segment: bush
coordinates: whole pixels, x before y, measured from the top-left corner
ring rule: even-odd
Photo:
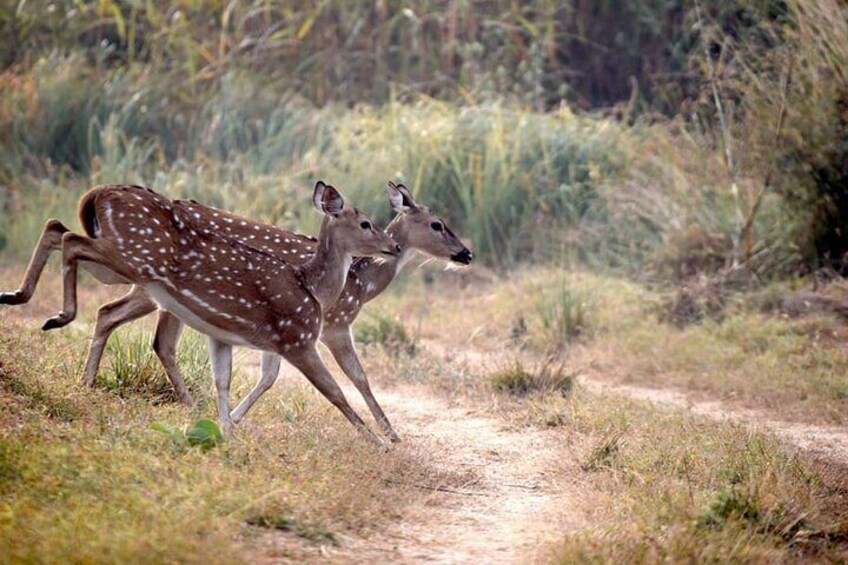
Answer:
[[[417,339],[411,336],[400,321],[385,314],[369,312],[354,325],[354,333],[355,341],[364,345],[375,344],[380,346],[393,355],[405,354],[414,355],[417,350]]]

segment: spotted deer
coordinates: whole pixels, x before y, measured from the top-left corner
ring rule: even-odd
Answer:
[[[76,317],[77,270],[80,265],[106,284],[132,283],[169,316],[166,323],[184,323],[209,336],[210,357],[217,391],[218,419],[227,435],[233,429],[229,398],[233,344],[262,350],[262,371],[276,374],[281,356],[298,369],[355,427],[376,441],[380,441],[353,410],[319,357],[316,346],[321,329],[323,311],[336,302],[343,288],[354,255],[395,258],[401,251],[389,236],[375,229],[371,221],[356,209],[345,207],[342,196],[331,186],[319,181],[313,191],[313,206],[325,215],[313,254],[297,265],[231,236],[237,228],[248,228],[248,219],[207,208],[193,202],[167,199],[142,186],[102,185],[89,190],[80,200],[79,216],[86,235],[72,233],[58,221],[48,220],[19,291],[0,294],[0,303],[17,304],[29,301],[51,250],[61,247],[63,270],[63,310],[44,324],[44,331],[65,326]],[[258,237],[263,228],[258,224],[251,227]]]
[[[386,416],[374,397],[366,375],[354,349],[351,326],[363,305],[383,292],[414,253],[420,251],[430,256],[463,265],[469,264],[474,256],[437,215],[415,201],[407,187],[389,182],[386,187],[392,207],[397,214],[385,231],[401,248],[399,256],[377,261],[367,258],[354,259],[345,285],[337,301],[323,312],[324,317],[321,338],[343,371],[357,387],[377,422],[392,441],[399,439]],[[206,214],[212,214],[214,218],[234,218],[228,236],[294,263],[304,263],[314,252],[316,239],[286,231],[276,227],[244,219],[223,211],[203,207]],[[105,345],[112,332],[120,326],[156,311],[156,304],[139,285],[126,295],[100,308],[84,372],[84,383],[93,386]],[[153,346],[181,402],[191,405],[192,400],[176,362],[176,350],[182,326],[178,318],[164,310],[160,310]],[[261,372],[265,377],[231,415],[237,424],[260,395],[273,385],[280,368],[277,360],[263,358],[263,362],[277,364]]]

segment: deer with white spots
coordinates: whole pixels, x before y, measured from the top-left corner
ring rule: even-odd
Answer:
[[[398,256],[377,261],[366,258],[356,259],[351,266],[346,283],[336,303],[323,310],[324,320],[321,338],[345,373],[360,391],[376,420],[393,442],[399,438],[371,392],[368,380],[353,346],[351,325],[364,305],[382,293],[416,251],[461,265],[468,265],[473,259],[472,253],[446,225],[442,219],[416,202],[407,187],[389,182],[387,188],[391,204],[397,214],[385,230],[402,249]],[[216,219],[216,226],[224,225],[228,236],[295,263],[303,262],[314,253],[316,239],[196,204]],[[84,374],[84,383],[93,386],[106,341],[116,328],[156,311],[157,306],[138,285],[126,295],[100,308]],[[190,405],[192,401],[176,363],[176,349],[182,325],[178,318],[166,311],[160,311],[153,346],[181,401]],[[232,414],[234,422],[240,421],[260,395],[274,384],[279,366],[278,360],[263,357],[262,362],[276,364],[262,370],[263,378]]]
[[[380,442],[350,406],[318,355],[316,344],[321,331],[323,310],[335,303],[343,288],[354,255],[396,257],[401,249],[385,234],[375,229],[371,221],[357,210],[345,207],[341,195],[332,187],[319,181],[314,188],[313,204],[325,217],[312,255],[297,265],[230,236],[233,226],[247,227],[248,220],[185,201],[169,200],[142,186],[106,185],[93,188],[80,199],[79,216],[87,236],[72,233],[58,221],[48,220],[19,291],[0,294],[0,304],[20,304],[30,299],[51,250],[62,248],[64,309],[44,324],[45,331],[65,326],[76,317],[77,269],[80,265],[106,284],[131,283],[144,290],[136,292],[170,315],[165,320],[176,319],[207,335],[216,387],[219,423],[228,435],[233,429],[229,400],[233,344],[251,347],[263,351],[263,372],[277,372],[280,356],[292,364],[363,433]]]

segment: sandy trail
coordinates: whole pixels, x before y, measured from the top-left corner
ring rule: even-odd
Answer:
[[[404,384],[388,388],[376,384],[375,395],[406,445],[419,452],[433,454],[428,462],[434,469],[461,476],[468,473],[468,484],[446,488],[418,485],[428,492],[419,503],[404,511],[404,517],[365,537],[339,535],[339,547],[322,547],[320,560],[349,563],[385,562],[398,563],[528,563],[544,561],[543,550],[569,532],[575,532],[590,524],[591,512],[587,498],[587,485],[578,483],[575,475],[563,474],[562,445],[555,432],[530,429],[513,430],[465,401],[448,399],[436,394],[425,386]],[[338,381],[354,408],[370,422],[370,416],[357,391],[340,375]],[[302,379],[292,368],[284,366],[281,382]]]
[[[560,454],[552,434],[528,430],[514,431],[506,429],[502,423],[478,412],[474,408],[435,397],[424,388],[404,386],[390,390],[381,390],[376,394],[382,405],[397,423],[396,428],[405,442],[421,447],[433,454],[430,463],[453,473],[467,471],[478,480],[462,488],[432,493],[421,507],[412,510],[410,519],[391,524],[381,535],[362,540],[347,539],[342,552],[346,561],[366,562],[376,559],[398,563],[464,563],[478,562],[523,563],[538,560],[537,550],[566,532],[579,530],[587,522],[587,515],[579,510],[582,487],[552,472]]]

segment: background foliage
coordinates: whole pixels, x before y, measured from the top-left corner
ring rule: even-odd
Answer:
[[[0,241],[12,256],[25,255],[37,228],[46,211],[69,219],[77,193],[97,181],[142,182],[174,195],[190,196],[304,230],[314,229],[317,219],[307,211],[305,193],[317,176],[338,184],[353,201],[387,221],[388,213],[380,187],[390,177],[408,182],[421,200],[443,212],[488,264],[503,268],[527,260],[575,261],[665,280],[705,275],[734,280],[766,279],[826,267],[845,270],[848,152],[848,28],[845,4],[834,0],[746,1],[534,2],[452,0],[316,2],[210,0],[98,2],[29,0],[0,5],[0,198],[4,199]]]

